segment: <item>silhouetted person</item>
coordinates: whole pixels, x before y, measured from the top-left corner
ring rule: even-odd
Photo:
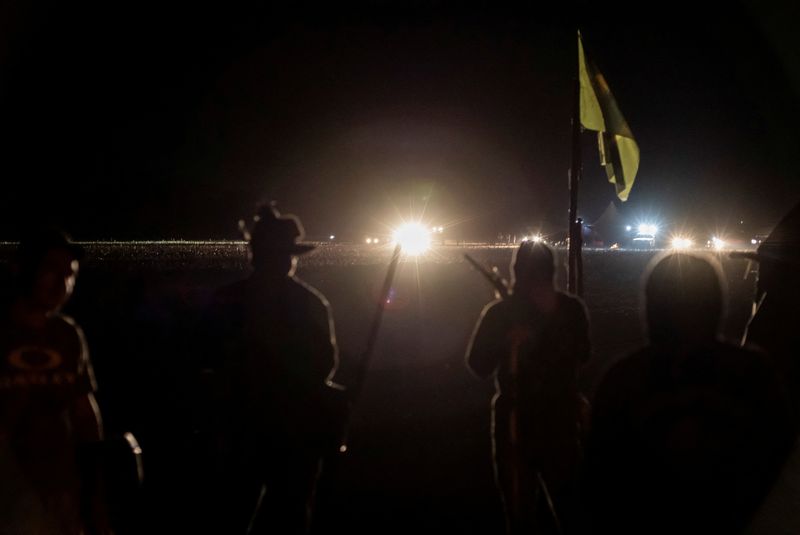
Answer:
[[[796,421],[800,419],[800,331],[800,238],[800,203],[786,215],[759,247],[755,254],[735,255],[751,258],[759,263],[757,292],[753,316],[748,325],[743,342],[766,350],[775,362],[781,375],[785,379],[793,404]]]
[[[92,452],[102,435],[99,411],[93,395],[96,388],[86,343],[81,330],[73,320],[59,312],[72,294],[83,250],[57,230],[45,230],[29,234],[20,244],[12,266],[15,286],[13,301],[4,309],[0,332],[0,490],[0,533],[71,535],[106,532],[108,524],[105,508],[99,495],[99,468]]]
[[[786,215],[758,248],[756,253],[733,253],[731,257],[744,257],[759,262],[758,280],[754,311],[742,341],[742,345],[763,348],[773,360],[788,391],[792,406],[795,437],[795,444],[782,469],[779,478],[751,524],[748,533],[758,534],[771,533],[800,533],[800,517],[797,513],[797,505],[800,500],[800,488],[796,482],[800,473],[800,445],[797,441],[797,433],[800,422],[800,363],[797,356],[800,351],[800,311],[798,307],[800,300],[800,203]]]
[[[724,309],[724,284],[717,261],[685,253],[674,253],[654,259],[645,275],[644,304],[649,345],[615,364],[600,383],[593,404],[593,419],[587,443],[586,460],[585,502],[594,534],[736,533],[742,529],[770,486],[792,437],[787,422],[788,404],[769,360],[763,355],[718,340],[718,332]]]
[[[513,533],[530,533],[533,529],[554,529],[542,490],[542,480],[555,502],[555,508],[563,528],[568,528],[571,512],[571,496],[579,455],[579,414],[581,409],[577,381],[578,369],[590,356],[587,315],[581,300],[556,290],[554,286],[554,258],[551,248],[541,243],[524,242],[516,251],[512,262],[513,290],[509,298],[491,303],[483,310],[467,351],[467,364],[482,379],[493,375],[497,392],[493,400],[493,419],[492,426],[495,473],[505,507],[508,532]]]
[[[322,295],[294,275],[298,255],[312,250],[313,246],[298,243],[304,234],[299,221],[295,216],[281,216],[274,205],[265,205],[258,210],[252,230],[243,229],[248,242],[253,271],[249,278],[221,289],[214,298],[209,326],[211,361],[221,379],[220,399],[226,447],[224,465],[229,477],[227,488],[216,489],[223,493],[225,533],[304,533],[308,529],[315,487],[327,438],[323,394],[326,380],[337,364],[337,350],[330,307]]]

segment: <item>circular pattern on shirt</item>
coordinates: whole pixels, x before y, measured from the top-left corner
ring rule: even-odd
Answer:
[[[8,354],[7,361],[13,367],[21,370],[32,371],[41,371],[54,369],[61,365],[63,359],[60,353],[52,349],[38,346],[23,346],[13,350]]]

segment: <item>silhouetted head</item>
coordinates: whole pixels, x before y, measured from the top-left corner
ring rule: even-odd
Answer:
[[[37,308],[50,312],[57,310],[66,303],[72,293],[79,268],[79,263],[84,255],[83,248],[72,242],[67,234],[55,229],[39,229],[26,234],[20,242],[14,261],[13,270],[16,276],[19,296],[28,300]]]
[[[245,238],[249,243],[249,247],[252,263],[257,272],[270,277],[283,277],[293,272],[296,262],[296,256],[313,250],[314,246],[296,243],[304,237],[304,231],[302,225],[297,217],[293,215],[281,215],[278,211],[274,202],[259,206],[256,214],[253,218],[253,224],[251,229],[247,228],[242,220],[240,226]]]
[[[524,241],[515,252],[512,260],[514,281],[513,285],[515,293],[521,293],[536,288],[545,288],[552,289],[554,285],[554,276],[555,270],[553,250],[544,243]]]
[[[769,235],[761,244],[755,253],[732,253],[731,256],[748,258],[759,262],[758,284],[760,292],[768,292],[773,296],[784,300],[795,301],[800,293],[800,281],[797,274],[800,273],[800,204],[798,204],[778,223]]]
[[[651,343],[659,345],[669,345],[675,343],[710,341],[716,337],[724,310],[724,284],[719,263],[714,259],[687,253],[670,253],[653,260],[646,271],[644,289],[646,323]]]

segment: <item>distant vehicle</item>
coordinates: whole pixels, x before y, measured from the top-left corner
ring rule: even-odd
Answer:
[[[631,226],[626,227],[626,231],[635,230],[633,237],[631,240],[631,246],[634,248],[654,248],[656,243],[656,236],[659,230],[657,225],[651,224],[639,224],[634,230]]]
[[[750,244],[751,248],[760,246],[763,241],[768,237],[768,234],[756,234],[752,239],[751,237]]]
[[[632,240],[632,244],[634,248],[651,248],[655,247],[655,236],[651,234],[650,235],[644,234],[635,236]]]

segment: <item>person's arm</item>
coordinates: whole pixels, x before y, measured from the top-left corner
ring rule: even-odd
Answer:
[[[76,383],[77,388],[76,397],[71,411],[72,423],[77,443],[95,443],[103,439],[102,422],[99,407],[94,396],[97,387],[92,366],[89,357],[87,345],[81,329],[76,324],[75,326],[79,347],[79,358]]]
[[[338,346],[335,333],[332,311],[329,305],[326,307],[328,316],[327,327],[327,342],[325,345],[325,356],[321,363],[322,365],[321,371],[327,370],[325,377],[325,382],[331,382],[335,376],[339,365],[339,355]]]
[[[81,396],[75,401],[72,412],[72,422],[78,444],[92,444],[103,440],[103,433],[102,422],[98,405],[93,393],[89,392]]]
[[[505,335],[502,331],[502,323],[498,301],[485,306],[477,323],[466,352],[466,362],[469,369],[480,378],[485,378],[494,373],[498,366],[505,342]]]
[[[110,522],[104,496],[101,469],[101,460],[99,455],[102,451],[103,430],[100,412],[94,393],[96,386],[86,344],[82,332],[76,327],[81,347],[77,382],[78,394],[71,408],[70,415],[78,451],[81,482],[81,514],[88,534],[111,534]]]
[[[326,298],[318,291],[312,289],[312,293],[316,298],[313,303],[312,312],[313,316],[310,326],[311,330],[308,334],[311,347],[311,371],[315,384],[318,380],[323,382],[332,380],[337,370],[339,358],[332,309]]]

